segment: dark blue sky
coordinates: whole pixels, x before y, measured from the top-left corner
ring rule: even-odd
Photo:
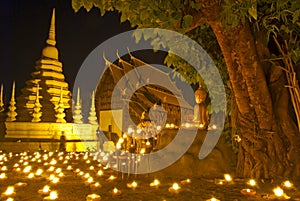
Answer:
[[[55,6],[56,12],[56,38],[60,61],[63,63],[63,70],[68,82],[72,87],[77,72],[85,58],[91,51],[105,40],[117,34],[131,29],[129,23],[120,23],[118,13],[108,13],[102,18],[99,11],[96,7],[88,13],[82,8],[77,14],[71,9],[71,0],[1,0],[0,25],[0,40],[1,64],[0,83],[4,83],[5,94],[10,94],[11,84],[15,79],[17,90],[17,96],[20,92],[20,89],[25,86],[25,81],[31,77],[30,75],[34,70],[35,63],[40,57],[41,51],[44,46],[47,37],[52,10]]]

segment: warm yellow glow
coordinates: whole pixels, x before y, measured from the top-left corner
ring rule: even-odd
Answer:
[[[153,187],[158,187],[160,185],[160,181],[158,179],[154,179],[154,181],[150,183],[150,186]]]
[[[3,166],[1,169],[1,171],[7,171],[8,170],[6,166]]]
[[[88,174],[87,172],[84,176],[85,179],[89,178],[90,176],[89,172]]]
[[[97,173],[98,176],[102,176],[103,175],[103,171],[101,170],[100,169]]]
[[[284,193],[283,189],[279,188],[281,187],[277,187],[273,189],[273,191],[275,195],[275,196],[280,197],[284,195]]]
[[[136,188],[137,186],[137,182],[133,181],[131,184],[132,188]]]
[[[120,195],[121,193],[122,192],[115,187],[112,192],[114,196],[115,195]]]
[[[30,173],[28,176],[29,179],[34,178],[34,173]]]
[[[50,163],[52,165],[56,165],[57,163],[58,162],[54,159],[52,159]]]
[[[12,186],[8,186],[5,192],[3,193],[6,195],[12,195],[14,192],[14,187]]]
[[[283,186],[287,188],[292,188],[293,187],[293,183],[292,183],[288,180],[287,180],[283,182]]]
[[[89,183],[91,183],[95,180],[91,177],[89,177],[87,181]]]
[[[180,188],[181,187],[177,184],[179,183],[173,183],[172,188],[175,190],[179,190]]]
[[[118,141],[118,143],[116,143],[116,149],[121,149],[121,145]]]
[[[211,198],[205,201],[220,201],[220,200],[214,197]]]
[[[36,176],[40,176],[43,172],[43,170],[41,169],[37,169],[36,173],[35,174]]]
[[[248,182],[248,185],[252,186],[256,186],[256,181],[254,179],[250,179]]]
[[[48,193],[50,191],[50,187],[47,185],[46,184],[43,188],[43,193]]]
[[[217,129],[217,126],[216,125],[212,125],[212,129]]]
[[[31,170],[31,166],[26,166],[23,170],[24,173],[29,173]]]
[[[67,168],[67,170],[72,170],[72,166],[70,164]]]
[[[62,169],[61,168],[57,168],[55,172],[58,174],[61,173]]]
[[[107,179],[112,181],[116,179],[117,178],[113,175],[112,175]]]
[[[118,143],[121,144],[125,141],[124,140],[123,138],[119,138]]]
[[[55,177],[54,177],[52,181],[52,183],[56,184],[57,183],[59,182],[59,178]]]
[[[9,198],[5,201],[14,201],[14,199],[10,197],[11,198]]]
[[[94,166],[90,166],[89,168],[90,170],[94,170],[95,169]]]
[[[146,151],[145,148],[143,148],[140,150],[140,154],[145,154]]]
[[[5,173],[1,173],[0,175],[0,179],[6,179],[7,177]]]
[[[51,172],[52,172],[56,169],[55,168],[54,166],[50,166],[48,170],[46,171]]]
[[[224,178],[227,182],[231,182],[232,181],[232,177],[228,174],[224,174]]]
[[[49,196],[51,200],[54,200],[58,198],[58,195],[56,191],[51,191]]]

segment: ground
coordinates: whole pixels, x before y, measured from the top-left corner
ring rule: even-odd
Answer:
[[[258,186],[254,187],[248,186],[246,179],[238,179],[233,176],[233,181],[220,185],[216,184],[216,179],[223,179],[225,178],[208,179],[197,177],[199,178],[190,177],[190,183],[186,182],[186,178],[178,178],[153,174],[147,175],[130,175],[118,173],[110,169],[107,169],[88,153],[62,153],[54,152],[52,156],[47,152],[34,152],[26,153],[0,153],[0,178],[2,173],[6,173],[7,179],[0,179],[0,188],[0,192],[5,192],[6,188],[20,182],[27,183],[27,186],[20,188],[15,188],[16,195],[13,200],[20,201],[41,201],[45,196],[40,195],[37,191],[45,185],[49,185],[51,189],[57,191],[59,201],[82,201],[86,200],[86,195],[94,193],[99,194],[103,201],[118,200],[130,201],[133,200],[140,200],[147,201],[154,200],[158,201],[187,200],[191,200],[204,201],[214,197],[220,200],[236,201],[249,200],[267,200],[268,194],[270,198],[275,198],[272,189],[277,186],[281,186],[283,179],[278,179],[270,183],[264,183],[258,182]],[[99,189],[92,190],[90,185],[85,184],[87,180],[78,173],[79,169],[85,173],[89,173],[94,180],[103,186]],[[287,195],[291,197],[291,200],[300,200],[300,193],[298,190],[300,183],[295,182],[293,189],[285,189],[282,185],[282,188]],[[37,169],[42,169],[43,173],[30,179],[28,178],[29,172],[24,174],[23,169],[29,165],[32,167],[30,172],[35,173]],[[57,184],[53,184],[49,178],[51,174],[58,176],[57,168],[61,168],[61,171],[64,175]],[[239,191],[246,188],[254,188],[257,192],[256,196],[245,196]],[[168,190],[175,181],[180,185],[181,189],[178,193],[173,193]],[[148,186],[156,178],[162,183],[157,188]],[[112,191],[115,187],[121,190],[121,194],[117,196],[112,196]],[[136,189],[128,188],[127,184],[136,181],[138,185]],[[108,178],[112,175],[117,176],[115,180],[109,182]],[[97,174],[100,169],[104,173],[101,177]],[[17,164],[21,171],[17,171]],[[54,166],[52,171],[50,166]],[[5,197],[0,200],[6,200]]]

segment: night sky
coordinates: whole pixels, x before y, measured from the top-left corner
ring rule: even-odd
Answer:
[[[0,8],[1,10],[0,24],[1,22],[0,37],[1,43],[0,48],[1,54],[1,66],[0,83],[4,83],[4,90],[6,95],[5,99],[6,103],[10,97],[11,84],[15,79],[16,83],[16,95],[20,95],[20,91],[25,85],[25,81],[29,79],[34,71],[35,62],[39,59],[46,40],[48,36],[49,25],[54,6],[56,10],[56,45],[59,51],[59,59],[63,64],[63,68],[66,79],[70,86],[70,90],[72,90],[72,86],[79,68],[84,60],[90,52],[105,40],[117,34],[131,29],[129,23],[120,23],[120,16],[117,12],[113,13],[108,13],[103,17],[101,17],[99,9],[93,8],[88,14],[83,8],[77,13],[72,9],[70,0],[2,0]]]

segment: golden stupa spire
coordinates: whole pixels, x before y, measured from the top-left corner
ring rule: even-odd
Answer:
[[[55,46],[56,43],[55,38],[55,9],[54,7],[52,14],[51,23],[50,25],[48,38],[46,42],[46,43],[50,45]]]
[[[3,94],[3,84],[1,84],[0,98],[0,112],[4,111],[4,107]]]
[[[42,57],[44,58],[48,58],[58,60],[58,51],[56,47],[55,48],[56,43],[55,38],[55,9],[53,9],[51,21],[49,31],[48,39],[46,41],[46,46],[42,51]]]

